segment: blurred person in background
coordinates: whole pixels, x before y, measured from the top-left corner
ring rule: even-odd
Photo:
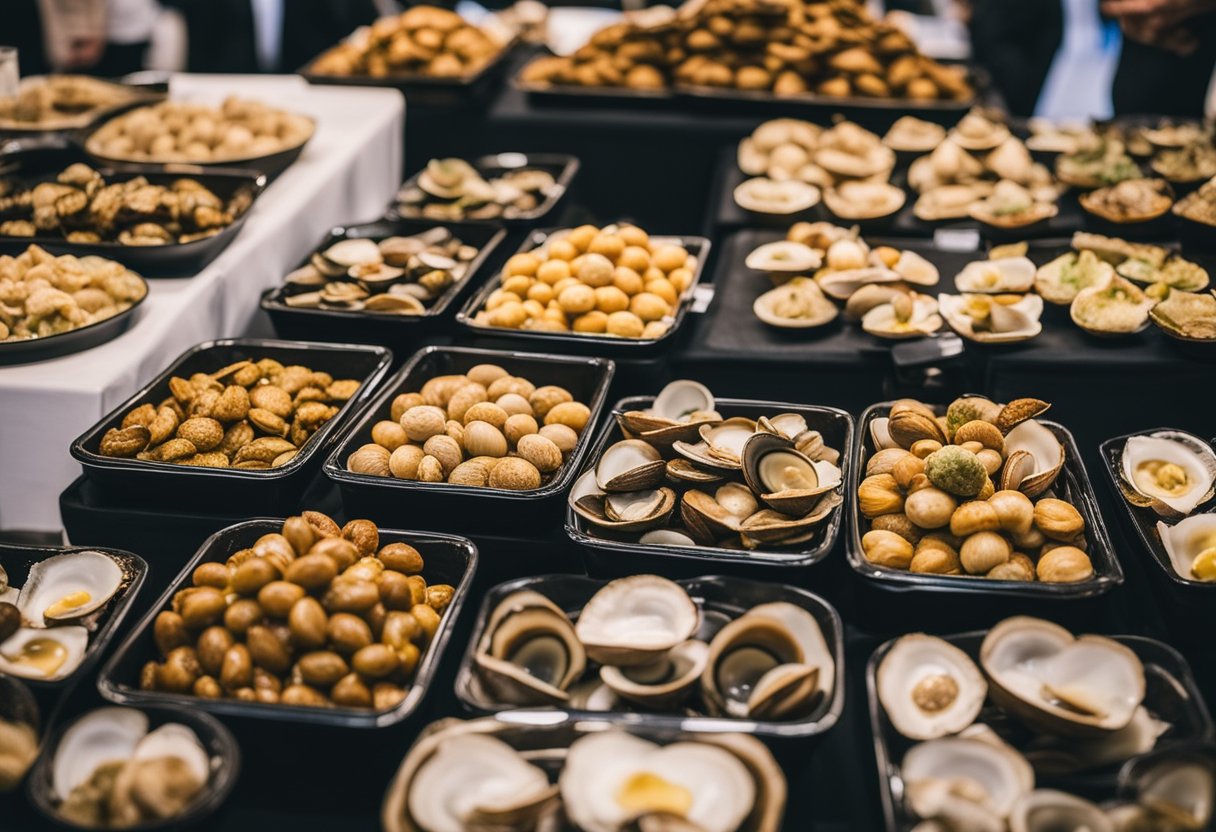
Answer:
[[[1116,113],[1149,113],[1183,117],[1201,117],[1204,113],[1207,92],[1216,69],[1216,0],[1103,0],[1100,10],[1118,21],[1123,34],[1122,50],[1112,88],[1113,105]]]
[[[1055,56],[1063,40],[1064,30],[1064,15],[1061,0],[962,0],[958,4],[968,25],[972,49],[972,60],[990,74],[994,85],[1012,114],[1025,117],[1032,115]]]

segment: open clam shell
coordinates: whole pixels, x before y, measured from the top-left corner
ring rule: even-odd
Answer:
[[[1207,561],[1216,561],[1216,514],[1201,513],[1184,518],[1173,527],[1159,520],[1157,528],[1163,546],[1176,573],[1185,580],[1216,580],[1216,570],[1207,565]]]
[[[0,673],[23,678],[41,681],[57,681],[67,677],[80,666],[88,649],[89,633],[85,627],[72,625],[45,628],[25,627],[19,628],[0,644]]]
[[[723,482],[725,472],[701,469],[688,460],[683,458],[668,460],[666,468],[666,474],[669,480],[684,483],[715,484]]]
[[[793,441],[781,435],[769,433],[757,433],[748,440],[743,449],[743,473],[748,486],[771,508],[782,513],[796,516],[805,515],[815,507],[825,493],[839,487],[841,480],[840,469],[830,463],[814,461],[795,449]]]
[[[761,245],[748,254],[745,260],[746,267],[757,271],[774,272],[808,273],[816,269],[822,264],[823,256],[821,252],[802,243],[786,240]]]
[[[904,756],[900,768],[910,809],[923,819],[937,821],[952,829],[983,830],[1003,830],[1016,803],[1034,788],[1034,772],[1023,756],[1004,742],[975,736],[937,738],[914,745]],[[963,797],[955,793],[956,785],[967,782],[967,794]]]
[[[475,662],[484,684],[503,703],[526,706],[560,704],[568,700],[567,688],[582,675],[586,664],[585,652],[575,633],[574,626],[564,612],[543,595],[526,590],[511,594],[494,609],[475,657]]]
[[[874,307],[862,316],[861,323],[863,330],[874,336],[891,340],[900,340],[929,336],[941,328],[943,320],[938,311],[937,301],[926,295],[909,296],[901,293],[894,296],[891,301]]]
[[[757,213],[779,215],[786,215],[810,209],[820,202],[821,192],[816,186],[796,180],[777,181],[761,177],[757,177],[743,182],[734,189],[734,197],[737,204],[745,210]]]
[[[979,669],[966,653],[943,639],[916,632],[899,638],[881,660],[875,675],[878,697],[888,718],[899,733],[911,739],[926,740],[960,732],[974,722],[980,713],[987,694],[987,684]]]
[[[573,510],[587,521],[602,528],[623,532],[640,532],[662,526],[674,510],[676,502],[676,494],[671,488],[643,489],[635,491],[605,492],[595,483],[595,471],[589,471],[581,475],[572,488],[568,499]]]
[[[33,564],[16,604],[31,626],[40,627],[46,624],[82,618],[104,606],[120,589],[124,579],[123,570],[113,558],[100,552],[80,551],[58,555]]]
[[[1150,507],[1162,517],[1177,518],[1188,516],[1198,505],[1213,497],[1213,485],[1216,480],[1216,452],[1204,441],[1188,433],[1177,431],[1163,431],[1152,434],[1129,437],[1122,453],[1120,470],[1122,490],[1134,504]]]
[[[724,537],[738,532],[743,521],[757,511],[758,505],[755,495],[750,488],[738,483],[728,483],[717,489],[713,496],[696,488],[685,491],[680,500],[681,517],[686,529],[693,538],[704,544],[711,544]]]
[[[756,431],[756,421],[744,417],[733,417],[715,425],[706,425],[701,427],[699,433],[707,448],[707,454],[732,466],[740,464],[745,443]]]
[[[809,277],[796,277],[784,284],[759,295],[753,303],[753,312],[762,322],[775,327],[790,329],[806,329],[824,325],[835,319],[839,312],[838,308],[824,296],[822,289]]]
[[[851,295],[863,286],[878,283],[892,283],[901,281],[902,277],[896,272],[885,267],[868,266],[824,273],[815,279],[823,293],[837,300],[848,300]]]
[[[1156,302],[1133,283],[1124,278],[1112,273],[1105,282],[1091,285],[1081,290],[1072,301],[1070,308],[1070,317],[1076,325],[1092,335],[1107,337],[1134,334],[1142,331],[1149,326],[1149,313]]]
[[[667,710],[676,707],[692,693],[701,678],[709,652],[708,644],[697,640],[688,640],[672,648],[652,663],[627,667],[605,666],[600,669],[600,679],[622,699],[644,707]]]
[[[948,325],[961,336],[978,343],[1000,344],[1021,342],[1034,338],[1043,331],[1040,319],[1043,308],[1042,298],[1035,294],[1018,295],[994,295],[974,294],[954,295],[938,294],[939,311]]]
[[[645,441],[632,439],[616,442],[604,451],[595,467],[595,480],[599,488],[607,492],[620,492],[647,489],[657,485],[664,476],[666,464],[658,450]]]
[[[1005,435],[1006,462],[1002,471],[1000,488],[1010,490],[1019,490],[1033,499],[1051,487],[1063,468],[1066,455],[1065,448],[1052,431],[1034,419],[1029,419],[1020,423]]]
[[[967,264],[955,277],[955,285],[960,292],[971,293],[992,293],[996,294],[1029,292],[1033,287],[1036,269],[1034,264],[1029,258],[1022,256],[976,261]]]
[[[818,525],[826,520],[833,510],[844,501],[838,490],[832,490],[822,495],[809,513],[800,517],[769,509],[759,511],[746,519],[738,528],[745,548],[758,548],[763,545],[777,543],[788,545],[804,542],[812,537]]]
[[[684,589],[670,580],[652,575],[638,575],[612,581],[603,587],[585,604],[576,624],[576,632],[589,657],[602,665],[629,666],[651,663],[672,648],[690,638],[700,623],[700,610]]]

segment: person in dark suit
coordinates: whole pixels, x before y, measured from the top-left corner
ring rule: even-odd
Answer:
[[[271,0],[277,7],[268,16],[260,10],[271,7],[256,0],[168,0],[164,4],[180,10],[186,20],[188,45],[187,70],[193,72],[227,73],[277,72],[292,73],[358,27],[372,22],[380,15],[375,0]],[[255,17],[275,27],[277,37],[268,37]],[[274,43],[278,48],[267,48],[268,43]],[[255,15],[255,4],[259,6],[259,15]]]
[[[971,0],[963,4],[965,12],[969,10],[968,23],[974,62],[987,70],[1011,113],[1020,116],[1032,115],[1055,56],[1063,40],[1064,18],[1061,0]]]
[[[1104,0],[1100,10],[1118,21],[1123,33],[1123,45],[1112,88],[1112,103],[1117,114],[1151,113],[1179,117],[1202,117],[1207,93],[1216,65],[1216,0]]]

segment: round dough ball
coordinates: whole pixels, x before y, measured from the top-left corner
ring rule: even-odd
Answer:
[[[595,292],[590,286],[582,285],[572,285],[562,290],[558,296],[558,302],[564,312],[571,314],[580,314],[588,312],[595,308],[596,300]]]
[[[609,314],[607,322],[607,333],[616,336],[637,338],[642,336],[645,326],[644,322],[635,314],[629,311],[622,311]]]

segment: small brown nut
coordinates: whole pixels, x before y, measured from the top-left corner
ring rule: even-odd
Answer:
[[[245,387],[233,384],[226,387],[212,406],[210,412],[211,417],[223,423],[237,422],[246,418],[251,407],[249,392]]]
[[[302,586],[282,580],[276,580],[265,585],[257,594],[257,600],[260,606],[267,615],[279,618],[286,618],[294,604],[305,595],[305,590]]]
[[[913,544],[894,532],[882,530],[871,530],[862,537],[862,545],[865,556],[868,561],[877,565],[897,569],[908,569],[914,552]]]
[[[301,515],[316,532],[318,537],[322,538],[335,537],[340,537],[341,529],[335,521],[327,515],[321,512],[313,511],[304,511]]]
[[[586,405],[579,402],[570,401],[557,404],[550,409],[543,418],[545,425],[560,424],[565,425],[580,433],[585,429],[590,419],[590,410]]]
[[[358,650],[352,657],[351,664],[354,670],[363,678],[372,680],[385,678],[398,670],[400,663],[397,653],[390,647],[384,644],[371,644]]]
[[[375,578],[375,582],[379,590],[381,601],[388,610],[407,610],[413,606],[414,600],[410,582],[408,577],[399,572],[386,570]]]
[[[421,447],[414,445],[402,445],[392,452],[389,458],[389,473],[395,478],[411,480],[417,479],[418,468],[425,454]]]
[[[342,580],[366,580],[373,581],[385,571],[385,567],[379,559],[373,556],[364,556],[342,573]]]
[[[244,421],[239,421],[229,426],[225,432],[224,436],[217,450],[231,457],[242,447],[255,439],[256,434],[251,425]]]
[[[252,674],[252,687],[256,690],[269,690],[280,694],[284,686],[282,680],[277,676],[259,667],[254,667]]]
[[[967,442],[956,442],[956,444],[963,449],[973,454],[977,454],[985,448],[982,443],[978,441],[969,441]]]
[[[425,405],[438,407],[442,408],[446,406],[452,395],[471,380],[478,381],[463,375],[443,375],[431,378],[423,384],[420,393]]]
[[[180,611],[183,625],[190,630],[199,630],[220,622],[227,605],[223,592],[212,587],[198,587],[187,597],[183,600]]]
[[[991,449],[1003,455],[1005,445],[1004,436],[994,423],[981,420],[972,420],[961,425],[954,431],[953,440],[954,444],[964,445],[970,442],[978,442],[981,449]],[[972,452],[978,453],[979,448]]]
[[[451,396],[446,407],[447,418],[463,422],[467,411],[475,405],[487,402],[487,394],[486,389],[483,385],[473,382],[469,382],[461,387]]]
[[[329,399],[335,401],[344,402],[350,399],[358,390],[361,384],[360,380],[352,379],[340,379],[332,382],[325,389],[326,394]]]
[[[141,690],[156,690],[160,665],[154,661],[149,661],[145,663],[141,669],[139,680],[139,686]]]
[[[462,421],[467,428],[472,422],[486,422],[501,432],[509,416],[505,410],[492,402],[482,402],[472,406],[465,411]]]
[[[470,460],[459,465],[448,475],[448,482],[452,484],[482,487],[487,486],[491,467],[475,460]]]
[[[222,394],[220,390],[208,389],[199,392],[188,404],[185,415],[189,417],[210,417]],[[175,414],[180,421],[181,417],[175,410]]]
[[[281,571],[275,564],[266,558],[256,557],[242,563],[234,570],[231,583],[234,591],[243,596],[254,596],[266,585],[280,577]]]
[[[416,548],[400,541],[388,544],[381,548],[377,556],[384,564],[386,568],[408,575],[415,575],[420,573],[424,567],[423,558]]]
[[[904,510],[904,496],[893,476],[888,474],[880,474],[867,477],[859,484],[857,493],[859,509],[865,517],[872,518],[884,514],[900,512]]]
[[[916,491],[908,495],[904,502],[903,512],[911,522],[921,529],[935,529],[944,527],[951,523],[951,518],[956,512],[958,504],[955,498],[943,490],[930,486]],[[888,515],[881,515],[874,519],[876,528],[878,520]]]
[[[149,446],[151,433],[146,426],[136,424],[119,429],[112,428],[103,435],[99,445],[99,453],[104,456],[127,458],[132,457]]]
[[[338,573],[337,566],[333,559],[323,554],[311,554],[298,558],[289,565],[284,574],[284,580],[302,587],[306,590],[314,590],[328,585]]]
[[[224,436],[224,430],[219,421],[208,417],[194,417],[182,422],[177,429],[176,435],[191,442],[199,452],[211,451],[220,445]]]
[[[1041,555],[1036,570],[1039,579],[1044,582],[1058,583],[1083,581],[1093,577],[1094,571],[1091,560],[1085,552],[1075,546],[1059,546]]]
[[[174,438],[166,441],[158,446],[154,453],[157,460],[165,462],[171,462],[184,459],[193,456],[197,453],[197,449],[188,439]]]
[[[331,558],[340,572],[350,567],[359,557],[359,551],[352,542],[340,537],[327,537],[316,541],[310,549],[308,554],[320,554]]]
[[[390,472],[389,460],[391,452],[379,445],[370,443],[361,446],[347,458],[347,469],[351,472],[373,476],[389,476]]]
[[[202,672],[195,650],[191,647],[183,646],[171,651],[156,672],[156,688],[167,692],[180,693],[189,693]]]
[[[525,459],[512,457],[502,459],[493,469],[490,474],[488,483],[490,487],[518,491],[530,490],[540,488],[542,481],[541,473],[534,464]]]
[[[900,450],[904,455],[894,463],[890,472],[899,486],[906,489],[916,476],[924,473],[924,459],[914,454],[900,449],[888,449],[892,450]]]
[[[441,622],[441,613],[426,604],[417,604],[409,612],[417,621],[420,627],[420,633],[414,642],[424,647],[433,641]]]
[[[994,531],[982,531],[971,535],[964,540],[960,550],[960,558],[966,573],[974,575],[984,575],[1000,564],[1008,562],[1013,552],[1010,542]]]
[[[1085,522],[1079,511],[1070,503],[1054,498],[1044,498],[1035,503],[1033,514],[1034,525],[1049,539],[1064,542],[1072,542],[1084,531]]]
[[[436,458],[427,454],[419,463],[417,479],[419,482],[430,483],[439,483],[445,480],[442,463]]]
[[[365,580],[342,580],[335,581],[322,597],[322,603],[328,612],[364,612],[380,601],[379,591],[373,582]]]
[[[198,678],[191,691],[193,695],[201,698],[216,699],[223,697],[223,690],[216,678],[209,675]]]
[[[158,409],[156,417],[148,427],[150,434],[150,444],[158,445],[173,436],[180,422],[178,412],[170,406],[163,406]]]
[[[904,513],[885,514],[875,518],[871,523],[871,529],[891,531],[899,535],[914,545],[918,542],[924,534],[924,528],[917,525]]]
[[[326,645],[328,619],[322,605],[314,597],[306,596],[294,603],[288,617],[288,626],[291,633],[292,645],[299,649],[310,650],[319,649]]]
[[[379,547],[379,535],[377,525],[368,519],[356,519],[348,522],[342,529],[342,537],[353,544],[361,557],[375,554]]]
[[[454,439],[462,448],[464,439],[464,428],[463,424],[454,420],[449,420],[445,425],[445,435]]]
[[[1000,453],[992,449],[982,448],[975,453],[977,457],[983,465],[990,478],[1000,470],[1004,462],[1004,460]]]
[[[573,402],[573,395],[564,388],[552,385],[547,385],[538,388],[527,398],[535,415],[543,419],[557,405],[568,402]]]
[[[422,405],[411,408],[404,413],[399,422],[410,440],[421,443],[432,436],[444,432],[447,420],[445,411],[438,406],[428,405]]]
[[[373,685],[372,692],[374,709],[380,711],[388,710],[397,707],[406,697],[406,690],[400,686],[392,683],[381,682]]]
[[[876,452],[868,458],[865,471],[866,476],[878,474],[893,474],[896,464],[902,460],[911,456],[910,452],[902,448],[886,448]]]
[[[390,418],[396,422],[400,422],[401,417],[407,410],[425,403],[422,394],[416,393],[401,393],[394,398],[390,406]]]
[[[426,599],[425,603],[441,615],[447,610],[455,594],[455,588],[447,584],[434,584],[426,588]]]
[[[242,637],[246,634],[248,628],[262,621],[265,615],[259,604],[254,599],[238,599],[229,606],[223,615],[223,623],[235,636]]]
[[[916,442],[923,440],[931,440],[941,444],[946,441],[946,436],[936,419],[916,410],[908,409],[893,412],[888,421],[888,431],[893,441],[900,447],[911,449]]]
[[[332,705],[325,695],[313,687],[303,684],[293,684],[285,688],[279,698],[279,702],[286,705],[308,707],[328,708]]]
[[[409,611],[390,611],[386,617],[381,636],[381,641],[399,651],[407,645],[412,643],[421,637],[421,626]]]
[[[397,651],[401,664],[401,674],[407,678],[411,678],[415,672],[422,655],[421,650],[418,645],[411,643],[405,645]]]
[[[350,673],[337,681],[330,692],[330,696],[334,704],[343,707],[371,708],[373,704],[373,697],[371,691],[359,676],[354,673]]]
[[[435,458],[440,463],[442,476],[446,478],[463,460],[463,454],[460,444],[453,438],[445,434],[438,434],[427,439],[422,448],[424,455]],[[420,474],[419,479],[431,481],[424,479]]]
[[[1018,537],[1026,534],[1031,530],[1034,519],[1034,506],[1030,499],[1020,491],[1002,490],[995,493],[987,500],[987,504],[993,508],[1000,523],[1000,529]]]
[[[231,577],[232,570],[227,564],[218,562],[207,562],[199,565],[192,574],[192,581],[195,586],[208,586],[223,590],[228,587]]]
[[[572,452],[578,444],[579,434],[571,427],[561,424],[544,425],[538,430],[541,436],[551,441],[565,454]]]
[[[256,691],[251,687],[241,687],[232,691],[231,695],[233,699],[243,702],[254,702],[259,701]]]
[[[252,408],[257,408],[269,411],[283,419],[289,418],[293,410],[292,392],[273,384],[257,385],[249,393],[249,400]]]
[[[465,375],[468,380],[488,388],[492,384],[500,379],[509,377],[508,371],[499,365],[486,363],[476,365],[469,369]]]
[[[128,412],[124,417],[121,423],[120,427],[124,429],[137,424],[146,428],[150,426],[156,417],[156,407],[150,403],[146,403]]]
[[[307,653],[300,657],[297,666],[301,676],[306,683],[323,688],[328,688],[350,672],[346,662],[340,655],[332,651],[319,650]]]
[[[262,625],[256,625],[249,628],[246,634],[246,643],[252,660],[254,664],[274,674],[283,674],[289,669],[291,662],[291,656],[287,646],[270,627]]]
[[[383,420],[378,422],[372,427],[371,436],[373,442],[387,449],[390,453],[408,442],[409,438],[400,423],[396,421]]]
[[[283,418],[268,410],[260,408],[251,408],[247,416],[248,420],[255,429],[267,435],[285,437],[288,432],[288,424]]]
[[[179,614],[168,609],[159,613],[154,622],[153,633],[156,646],[162,656],[167,656],[173,649],[190,644],[192,640],[191,636]]]
[[[514,393],[530,399],[531,395],[535,390],[535,385],[525,378],[514,376],[504,376],[487,385],[488,400],[495,401],[502,396],[509,393]]]
[[[914,555],[908,569],[913,572],[937,574],[962,574],[962,564],[957,550],[947,542],[937,535],[926,535],[916,545]]]
[[[1022,535],[1011,535],[1012,543],[1020,550],[1029,551],[1034,551],[1039,549],[1047,543],[1047,539],[1037,528],[1032,525],[1028,532]]]
[[[465,424],[463,440],[464,450],[471,456],[504,457],[508,450],[507,439],[498,428],[487,422],[475,420]]]
[[[410,607],[426,603],[428,587],[424,578],[420,575],[411,575],[407,576],[412,602]]]
[[[1035,581],[1036,575],[1035,565],[1026,554],[1014,552],[1006,563],[999,564],[987,573],[986,577],[995,580],[1011,580],[1029,582]]]
[[[203,631],[200,635],[196,647],[197,656],[203,672],[213,676],[221,673],[221,666],[226,652],[235,642],[232,633],[223,626],[212,626]]]
[[[539,435],[526,435],[517,443],[517,452],[520,457],[528,461],[542,473],[551,473],[561,466],[563,459],[562,451],[551,440]]]
[[[943,447],[942,443],[935,439],[922,439],[913,443],[909,450],[916,457],[922,460]]]
[[[316,532],[302,516],[294,516],[286,519],[281,533],[288,542],[297,556],[307,553],[317,538]]]
[[[515,393],[507,393],[497,399],[494,403],[508,414],[508,419],[514,415],[533,415],[533,409],[527,398]]]
[[[290,542],[282,535],[278,533],[269,533],[262,536],[254,543],[253,552],[255,556],[267,559],[282,570],[295,558],[296,553]]]
[[[330,617],[326,629],[326,634],[331,647],[341,653],[349,655],[366,646],[372,642],[372,632],[370,626],[363,619],[356,615],[348,613],[337,613]]]
[[[967,537],[978,532],[991,532],[998,531],[1001,527],[1000,519],[994,507],[985,501],[973,500],[962,503],[955,511],[950,518],[950,532],[959,537]]]
[[[239,448],[234,455],[233,460],[237,463],[251,461],[260,461],[268,464],[284,453],[296,449],[292,443],[279,437],[268,436],[255,439]]]

